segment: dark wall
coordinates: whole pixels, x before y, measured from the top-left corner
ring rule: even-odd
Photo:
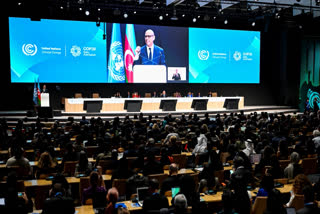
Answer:
[[[298,105],[298,89],[300,66],[300,43],[302,35],[301,32],[277,25],[270,27],[267,31],[262,29],[261,36],[261,54],[260,77],[260,84],[47,84],[53,103],[54,108],[60,108],[60,103],[61,97],[73,97],[75,92],[82,92],[85,97],[90,97],[92,92],[99,92],[102,97],[110,97],[117,91],[121,92],[122,96],[126,96],[127,92],[138,92],[142,95],[147,92],[157,91],[159,94],[162,90],[166,90],[169,95],[178,90],[183,96],[189,91],[193,91],[196,95],[199,91],[202,95],[206,95],[210,91],[216,91],[219,96],[245,96],[245,105]],[[0,110],[23,110],[32,108],[33,104],[32,100],[33,92],[33,83],[25,84],[10,84],[10,68],[9,45],[8,43],[8,49],[3,67],[1,74],[0,83],[5,90],[1,90],[1,94],[2,100],[0,106]],[[9,41],[8,34],[5,34],[7,41]]]

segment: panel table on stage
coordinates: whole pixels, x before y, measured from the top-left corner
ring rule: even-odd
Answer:
[[[159,111],[160,104],[161,100],[168,99],[174,99],[171,97],[166,98],[70,98],[66,99],[65,104],[65,112],[77,112],[86,113],[83,109],[84,101],[103,101],[101,112],[125,112],[124,107],[125,100],[142,100],[142,104],[141,111]],[[208,97],[207,110],[211,110],[224,109],[223,106],[226,99],[239,99],[238,109],[244,108],[244,97]],[[177,100],[176,109],[177,111],[182,110],[193,110],[191,107],[192,101],[195,99],[202,99],[206,97],[192,98],[187,98],[183,97],[181,98],[173,98]]]

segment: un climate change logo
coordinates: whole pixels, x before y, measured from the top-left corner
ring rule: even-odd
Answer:
[[[209,57],[209,51],[207,50],[199,50],[198,52],[198,56],[200,60],[207,60]]]
[[[119,81],[123,81],[125,80],[124,69],[124,63],[122,53],[122,44],[118,41],[116,41],[112,43],[110,48],[111,50],[111,58],[109,68],[111,75],[113,79]]]
[[[22,51],[25,55],[30,56],[34,56],[37,52],[37,46],[34,44],[23,44],[22,49]]]
[[[73,45],[70,51],[71,54],[75,57],[77,57],[81,55],[81,48],[79,46]]]

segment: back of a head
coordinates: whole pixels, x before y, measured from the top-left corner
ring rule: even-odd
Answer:
[[[185,212],[185,208],[186,210],[188,206],[187,201],[187,200],[184,194],[179,194],[175,196],[174,201],[174,207],[178,213],[183,213],[184,210]]]
[[[236,169],[241,166],[244,166],[244,159],[242,157],[238,156],[236,156],[233,161],[234,166]]]
[[[300,160],[300,157],[298,153],[296,152],[292,152],[292,154],[290,156],[290,162],[294,164],[298,164]]]
[[[99,179],[99,175],[98,172],[94,171],[93,170],[90,174],[90,185],[93,187],[97,187]]]
[[[307,176],[303,174],[299,174],[295,177],[293,185],[293,191],[295,194],[299,194],[302,195],[303,193],[303,191],[302,191],[304,187],[309,185],[310,187],[311,185],[311,183]]]
[[[178,172],[178,168],[177,164],[173,163],[169,166],[169,174],[172,175],[173,174],[177,174]]]
[[[109,189],[107,194],[107,198],[108,202],[114,204],[118,201],[119,195],[119,194],[118,190],[114,187],[113,187]]]
[[[149,182],[149,189],[153,192],[159,189],[159,181],[156,179],[151,179]]]
[[[63,188],[63,184],[61,183],[55,183],[52,188],[51,195],[51,197],[61,197],[65,195],[65,189]]]

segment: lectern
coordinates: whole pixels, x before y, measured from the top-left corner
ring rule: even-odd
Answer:
[[[129,100],[125,100],[124,107],[125,110],[127,110],[127,112],[140,112],[142,104],[142,100],[135,100],[127,99]]]
[[[160,107],[158,107],[164,111],[176,111],[176,107],[177,99],[162,99],[160,103]]]
[[[193,99],[191,106],[191,108],[193,108],[195,110],[207,110],[207,107],[208,99]]]
[[[240,98],[235,98],[231,99],[225,99],[224,105],[223,107],[227,109],[238,109],[238,105]]]
[[[102,108],[102,101],[97,100],[93,100],[91,101],[84,101],[83,110],[86,110],[88,112],[100,112]]]

